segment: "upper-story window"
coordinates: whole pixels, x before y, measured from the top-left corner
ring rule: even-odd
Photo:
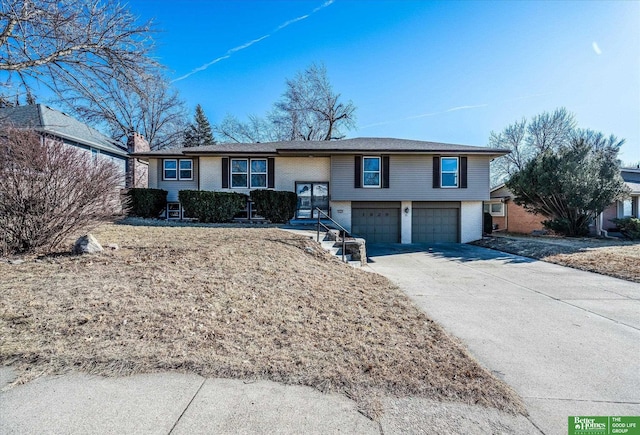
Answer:
[[[248,159],[231,159],[231,187],[236,188],[248,187]]]
[[[449,187],[454,188],[458,187],[458,157],[441,157],[441,187],[445,188]]]
[[[164,159],[163,164],[163,180],[193,180],[193,159]]]
[[[268,170],[267,159],[231,159],[231,188],[267,188],[267,174]]]
[[[251,159],[251,163],[250,167],[251,173],[250,179],[252,188],[267,188],[267,159]]]
[[[380,157],[363,157],[363,187],[380,187],[380,180],[381,182],[380,172],[381,166]]]
[[[179,176],[180,180],[193,180],[193,161],[190,159],[180,159],[179,162]]]

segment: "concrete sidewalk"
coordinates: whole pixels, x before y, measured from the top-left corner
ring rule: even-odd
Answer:
[[[118,378],[108,378],[78,374],[42,378],[0,393],[0,432],[4,434],[127,434],[135,433],[156,434],[266,433],[294,433],[299,432],[336,433],[342,431],[349,433],[379,433],[379,426],[356,411],[354,403],[342,395],[325,395],[311,388],[283,385],[265,381],[247,383],[238,380],[218,379],[206,379],[199,376],[170,373],[161,373]]]
[[[283,385],[267,381],[248,382],[228,379],[207,379],[194,375],[163,373],[116,378],[108,378],[77,374],[46,377],[0,392],[0,434],[223,434],[336,434],[340,433],[375,434],[484,434],[488,433],[525,434],[538,433],[525,418],[478,406],[413,398],[383,398],[384,414],[379,422],[373,422],[358,412],[355,402],[340,394],[323,394],[309,387]],[[5,386],[12,378],[10,369],[0,367],[0,385]]]
[[[640,415],[640,285],[613,278],[468,245],[433,245],[432,252],[426,252],[426,246],[408,245],[368,245],[371,269],[386,276],[401,287],[428,315],[464,342],[479,361],[514,388],[523,397],[530,413],[530,420],[547,435],[567,433],[567,416],[616,415]]]

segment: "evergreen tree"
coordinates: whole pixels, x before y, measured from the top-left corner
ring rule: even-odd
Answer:
[[[556,232],[570,236],[581,236],[589,234],[589,223],[597,221],[597,217],[610,204],[627,196],[628,190],[620,174],[620,163],[617,157],[624,140],[618,140],[615,136],[605,137],[602,133],[589,130],[574,130],[568,142],[541,150],[507,181],[506,185],[515,195],[514,202],[535,213],[547,217],[542,225]]]
[[[211,145],[216,143],[213,137],[211,126],[200,104],[196,106],[194,121],[193,123],[189,124],[185,132],[183,144],[184,147],[193,147],[207,145]]]

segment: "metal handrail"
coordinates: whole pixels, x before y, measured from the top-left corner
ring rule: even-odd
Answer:
[[[315,210],[318,214],[317,225],[317,242],[320,243],[320,227],[322,226],[325,230],[329,231],[331,228],[321,222],[321,216],[325,217],[335,225],[341,232],[342,236],[341,235],[342,247],[342,261],[345,262],[345,252],[346,244],[345,239],[348,233],[348,231],[334,220],[326,213],[320,209],[316,207]]]

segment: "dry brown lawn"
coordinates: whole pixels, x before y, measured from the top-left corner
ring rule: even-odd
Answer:
[[[515,237],[505,236],[485,238],[474,243],[474,244],[514,254],[521,255],[549,262],[615,277],[634,282],[640,282],[640,241],[633,242],[620,240],[585,238],[533,237],[519,236]]]
[[[22,382],[40,375],[79,370],[104,376],[173,370],[215,377],[268,380],[311,386],[323,391],[340,391],[355,399],[371,417],[377,415],[379,395],[415,396],[477,404],[514,412],[526,412],[513,391],[478,364],[457,341],[417,309],[399,289],[381,276],[352,268],[327,255],[316,243],[301,236],[273,228],[160,227],[107,224],[93,232],[102,244],[115,243],[121,247],[98,255],[76,257],[65,254],[26,259],[25,264],[0,263],[0,363],[18,368]]]

